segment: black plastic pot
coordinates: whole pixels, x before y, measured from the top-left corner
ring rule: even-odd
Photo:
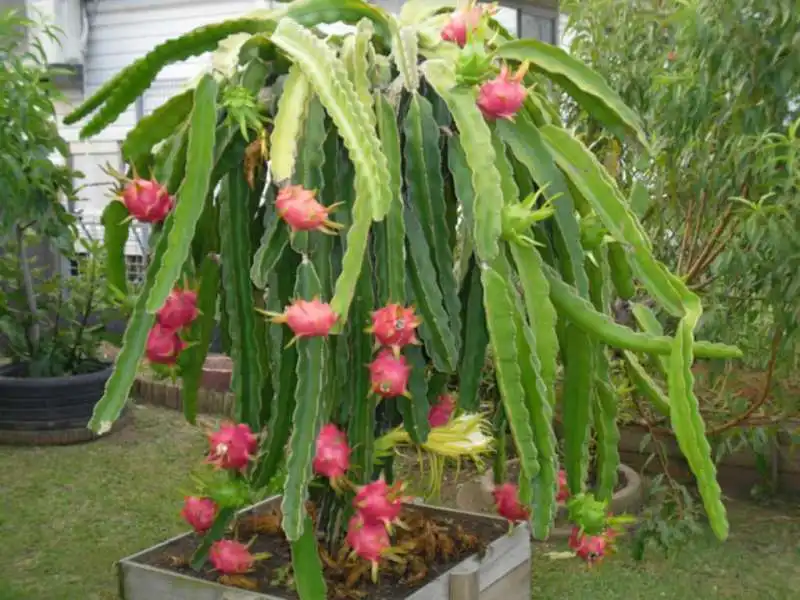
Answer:
[[[22,364],[0,366],[0,443],[70,443],[95,439],[95,435],[86,428],[95,405],[102,396],[105,385],[113,370],[113,366],[106,363],[102,369],[91,373],[69,376],[46,378],[23,377],[26,367]]]

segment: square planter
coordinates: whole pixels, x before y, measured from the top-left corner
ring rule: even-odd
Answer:
[[[410,593],[405,600],[531,600],[531,555],[530,534],[527,524],[516,528],[512,535],[501,535],[488,545],[482,557],[472,555],[428,583]],[[169,546],[180,540],[191,537],[191,532],[174,538],[121,560],[118,565],[118,571],[121,599],[127,600],[287,600],[284,597],[234,588],[148,564],[148,558],[161,553]],[[495,522],[497,518],[478,514],[415,503],[410,506],[440,518],[453,517]],[[277,505],[280,497],[273,497],[242,511],[242,515],[258,509],[266,509]]]

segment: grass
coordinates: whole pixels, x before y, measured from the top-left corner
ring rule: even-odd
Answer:
[[[113,436],[91,444],[57,448],[0,448],[0,600],[108,600],[117,598],[115,561],[185,530],[177,514],[189,472],[203,454],[203,433],[185,424],[180,413],[148,407],[136,407],[134,424]],[[564,549],[562,545],[536,546],[534,553],[534,598],[601,599],[675,598],[764,600],[797,598],[800,585],[800,506],[767,508],[733,501],[731,505],[732,534],[728,542],[720,545],[709,536],[696,538],[677,556],[666,560],[653,552],[640,565],[633,562],[624,551],[589,571],[578,560],[552,560],[546,553]]]

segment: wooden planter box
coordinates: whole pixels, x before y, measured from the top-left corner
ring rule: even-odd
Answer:
[[[490,544],[482,558],[473,555],[421,588],[408,595],[406,600],[530,600],[532,592],[531,583],[531,557],[530,534],[527,524],[517,528],[512,535],[504,535]],[[279,596],[247,591],[196,578],[146,564],[148,556],[162,552],[164,548],[179,539],[192,536],[187,533],[121,560],[118,565],[120,595],[123,600],[287,600]],[[445,517],[449,514],[472,517],[477,520],[498,520],[492,517],[415,503],[414,508]],[[267,508],[280,501],[276,496],[245,510],[243,515],[257,508]]]

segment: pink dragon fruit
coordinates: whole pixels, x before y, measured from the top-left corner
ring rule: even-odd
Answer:
[[[209,498],[204,498],[189,496],[185,498],[183,509],[180,514],[183,519],[199,534],[203,534],[210,529],[214,522],[217,512],[217,506],[214,501]]]
[[[563,503],[567,501],[570,495],[567,480],[566,472],[563,469],[558,472],[558,491],[556,497],[557,502]]]
[[[517,486],[511,483],[505,483],[493,489],[493,494],[497,511],[499,515],[505,518],[512,523],[524,522],[529,519],[530,513],[528,509],[522,505],[519,499]]]
[[[169,329],[177,330],[189,325],[196,319],[199,314],[197,306],[197,293],[191,290],[183,290],[175,288],[170,294],[161,309],[156,314],[157,320],[160,325]]]
[[[327,336],[338,318],[329,305],[315,298],[310,301],[299,299],[286,308],[285,312],[281,315],[274,316],[272,320],[275,323],[286,323],[293,332],[296,338],[300,338],[320,336]]]
[[[256,453],[258,442],[256,437],[247,424],[238,424],[226,423],[221,426],[219,430],[209,435],[210,452],[207,462],[213,464],[219,468],[242,471],[247,467],[252,457]]]
[[[383,349],[369,366],[373,392],[383,397],[409,396],[407,385],[411,370],[404,356],[395,357],[391,350]]]
[[[352,548],[355,554],[364,559],[372,562],[373,565],[377,564],[385,552],[389,549],[391,545],[389,537],[385,527],[380,524],[369,524],[365,522],[361,514],[356,514],[349,521],[346,539],[347,544]]]
[[[348,445],[346,435],[333,424],[326,424],[321,428],[316,441],[316,449],[312,464],[313,469],[317,473],[335,481],[343,477],[349,468],[349,459],[351,450]]]
[[[428,415],[428,421],[431,428],[440,427],[446,425],[450,420],[456,408],[456,402],[452,395],[448,394],[444,394],[439,397],[438,402],[430,407]]]
[[[388,304],[388,305],[372,313],[372,326],[367,331],[374,334],[377,342],[381,345],[395,349],[397,354],[402,346],[419,343],[414,330],[421,324],[414,312],[413,308],[407,308],[397,304]]]
[[[484,12],[481,6],[472,6],[462,10],[456,11],[452,14],[450,19],[441,30],[441,38],[446,41],[454,42],[463,48],[466,45],[468,34],[475,32],[480,25]]]
[[[136,178],[125,187],[121,194],[121,200],[126,207],[132,217],[142,222],[151,223],[158,223],[163,221],[174,205],[174,200],[163,186],[155,180],[146,180]]]
[[[570,548],[574,550],[577,556],[588,563],[593,564],[603,559],[616,533],[610,536],[606,534],[591,536],[581,533],[580,528],[575,526],[571,533],[568,544]]]
[[[353,507],[357,509],[360,516],[367,525],[381,524],[388,527],[397,520],[402,510],[403,499],[400,493],[403,484],[397,484],[390,486],[382,479],[378,479],[359,488],[353,502]]]
[[[255,561],[255,557],[250,552],[247,546],[237,541],[223,539],[213,543],[209,551],[209,559],[213,566],[216,570],[227,575],[235,575],[247,573],[252,567]]]
[[[328,215],[336,206],[326,207],[318,202],[313,191],[306,189],[299,185],[291,185],[283,188],[279,191],[276,201],[277,214],[287,223],[294,232],[315,230],[330,234],[335,233],[335,230],[341,228],[341,225],[329,220]]]
[[[179,335],[175,330],[156,323],[150,331],[146,343],[146,355],[149,361],[157,364],[172,365],[176,364],[178,357],[185,346]]]
[[[513,76],[505,64],[497,77],[483,84],[480,89],[477,104],[486,119],[492,121],[498,119],[512,119],[522,106],[527,94],[527,89],[520,83],[527,69],[527,65],[523,65]]]

